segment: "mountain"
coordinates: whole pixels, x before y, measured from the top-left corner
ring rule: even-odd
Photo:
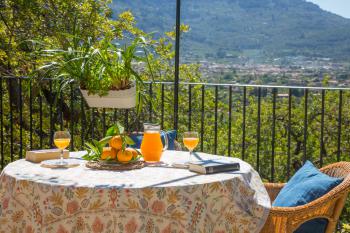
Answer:
[[[297,56],[330,58],[338,60],[350,60],[350,20],[323,10],[314,4],[303,0],[182,0],[182,23],[188,24],[191,28],[190,32],[184,35],[181,46],[183,57],[199,59],[203,58],[212,59],[243,57],[255,59],[270,59],[281,57]],[[172,30],[175,24],[175,0],[113,0],[111,6],[114,12],[118,13],[124,10],[132,10],[138,22],[138,26],[148,32],[157,31],[156,35]]]

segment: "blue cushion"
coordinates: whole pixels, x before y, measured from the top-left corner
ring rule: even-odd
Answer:
[[[273,206],[288,207],[292,207],[306,204],[324,195],[336,186],[341,183],[343,179],[331,177],[319,171],[310,161],[306,161],[302,168],[300,168],[283,188],[278,195],[273,203]]]
[[[161,139],[163,143],[163,146],[165,142],[164,141],[165,134],[167,135],[168,139],[168,150],[175,150],[175,143],[177,132],[176,130],[172,130],[164,133],[163,131],[161,135]],[[130,137],[134,140],[135,144],[136,145],[130,146],[137,149],[140,149],[143,137],[143,135],[141,134],[131,134]]]
[[[301,225],[294,233],[323,233],[326,231],[327,223],[328,225],[328,220],[323,218],[316,218],[318,219],[313,219],[306,222]]]
[[[336,186],[341,183],[343,179],[339,178],[334,178],[327,175],[319,171],[310,161],[306,161],[302,168],[299,169],[289,181],[282,189],[276,198],[272,205],[277,207],[293,207],[306,204],[324,195]],[[327,225],[327,221],[323,219],[315,219],[302,224],[296,232],[299,233],[319,233],[323,232]]]

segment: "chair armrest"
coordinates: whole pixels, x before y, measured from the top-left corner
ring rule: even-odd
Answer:
[[[284,187],[285,183],[264,183],[266,189],[269,195],[271,202],[272,203],[276,198],[279,193],[283,187]]]
[[[342,194],[331,196],[327,198],[324,196],[304,205],[293,207],[273,207],[270,209],[269,216],[261,233],[270,233],[272,232],[277,233],[281,232],[290,233],[294,232],[301,224],[309,220],[317,218],[324,218],[328,219],[328,228],[334,230],[336,225],[342,208],[343,208],[347,195],[347,192],[346,195]],[[329,232],[334,232],[332,231],[326,231]]]

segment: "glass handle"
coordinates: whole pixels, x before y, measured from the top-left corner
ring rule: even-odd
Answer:
[[[161,134],[165,135],[164,136],[164,144],[165,144],[163,148],[163,152],[167,150],[168,148],[168,136],[165,131],[161,131]]]

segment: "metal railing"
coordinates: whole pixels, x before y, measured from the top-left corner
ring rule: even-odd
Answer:
[[[118,110],[89,108],[80,94],[79,88],[75,84],[71,84],[68,89],[58,93],[56,82],[50,79],[32,80],[28,78],[0,78],[0,110],[1,114],[0,129],[1,167],[16,159],[23,158],[25,150],[52,147],[52,137],[55,130],[66,128],[72,132],[71,149],[84,149],[84,143],[92,138],[102,137],[109,126],[119,120],[130,131],[142,130],[142,122],[158,122],[164,129],[171,129],[178,119],[179,140],[183,131],[190,130],[199,131],[200,143],[198,150],[210,153],[239,157],[251,163],[264,179],[271,181],[283,181],[290,177],[302,162],[310,158],[321,167],[326,163],[350,159],[347,152],[350,152],[350,135],[348,131],[350,122],[349,107],[350,88],[332,88],[254,85],[198,83],[179,83],[179,101],[178,116],[173,116],[174,82],[146,82],[145,90],[153,101],[148,101],[139,115],[133,110]]]

